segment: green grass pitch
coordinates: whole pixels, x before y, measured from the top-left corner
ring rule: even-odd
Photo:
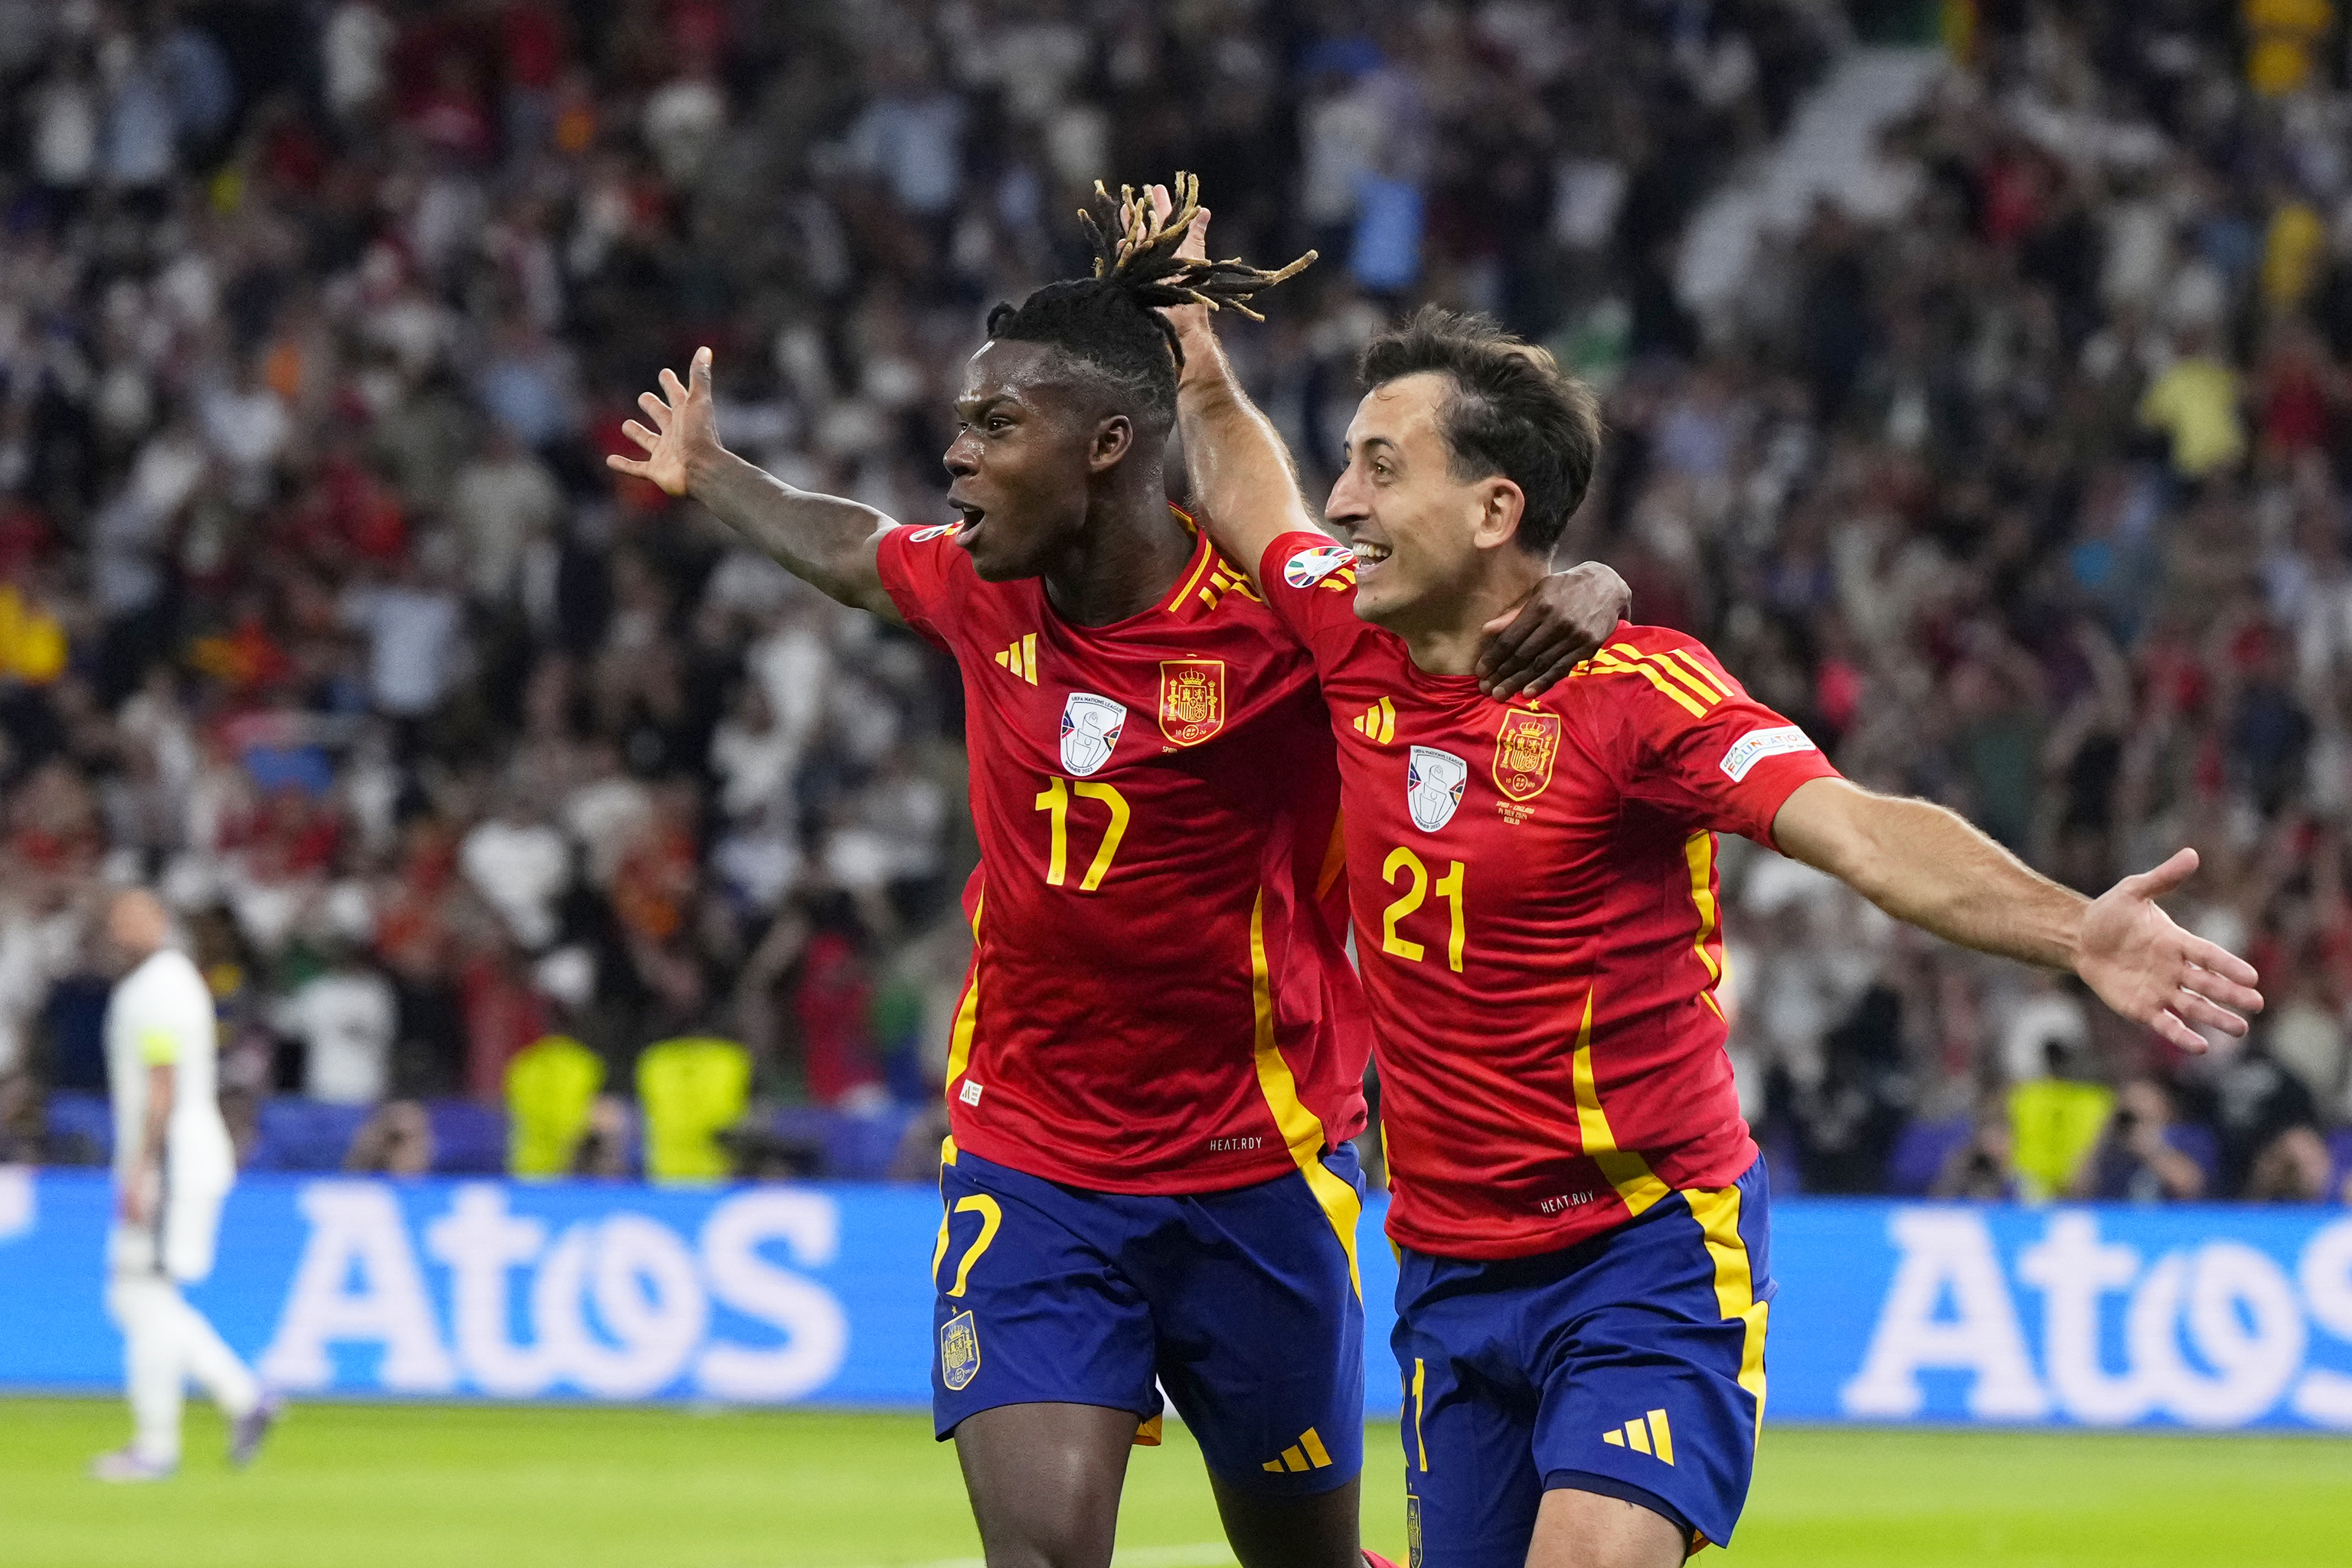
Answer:
[[[977,1568],[977,1546],[950,1448],[932,1443],[920,1415],[388,1405],[298,1406],[252,1471],[233,1475],[223,1463],[224,1428],[208,1412],[191,1415],[188,1462],[171,1484],[109,1489],[82,1477],[89,1456],[123,1439],[127,1420],[119,1405],[89,1400],[0,1400],[0,1563],[14,1568],[881,1568],[937,1564]],[[1754,1495],[1734,1551],[1703,1559],[1749,1568],[1990,1564],[2195,1568],[2343,1564],[2352,1553],[2352,1443],[2346,1440],[1838,1430],[1768,1427]],[[1214,1568],[1226,1563],[1195,1449],[1172,1425],[1164,1448],[1137,1452],[1128,1488],[1119,1560],[1124,1568]],[[1374,1426],[1366,1542],[1402,1559],[1402,1517],[1390,1426]]]

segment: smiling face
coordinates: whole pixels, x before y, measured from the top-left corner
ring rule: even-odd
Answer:
[[[1498,546],[1510,545],[1522,503],[1518,486],[1498,475],[1466,480],[1456,477],[1442,422],[1453,383],[1443,372],[1420,372],[1383,383],[1365,395],[1348,430],[1345,468],[1327,501],[1327,518],[1356,551],[1356,611],[1361,618],[1405,634],[1440,624],[1453,606],[1465,603]]]
[[[999,582],[1042,575],[1048,563],[1068,547],[1086,521],[1091,480],[1121,459],[1134,442],[1134,426],[1125,415],[1102,413],[1066,355],[1047,344],[998,339],[984,345],[971,358],[956,405],[959,432],[942,459],[953,478],[947,497],[963,519],[955,542],[968,552],[980,578]]]

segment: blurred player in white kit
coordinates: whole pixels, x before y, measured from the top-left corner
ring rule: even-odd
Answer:
[[[232,1423],[231,1462],[249,1463],[280,1409],[247,1366],[181,1294],[182,1285],[201,1282],[213,1268],[221,1210],[235,1178],[235,1153],[216,1096],[216,1033],[213,997],[194,963],[173,946],[168,912],[152,893],[135,889],[116,894],[106,912],[103,942],[116,982],[106,1016],[105,1035],[115,1127],[117,1218],[109,1241],[108,1310],[125,1336],[128,1395],[135,1426],[131,1445],[96,1459],[91,1473],[101,1480],[130,1482],[167,1479],[178,1467],[184,1384],[191,1377],[211,1394]]]

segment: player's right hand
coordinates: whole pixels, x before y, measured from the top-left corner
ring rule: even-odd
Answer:
[[[624,432],[647,454],[642,459],[612,453],[605,458],[609,468],[648,480],[673,497],[687,494],[691,462],[721,450],[716,431],[710,374],[713,352],[705,347],[698,349],[690,363],[688,383],[682,385],[674,373],[665,367],[658,379],[668,401],[651,392],[640,395],[638,405],[656,426],[651,430],[633,419],[624,425]]]

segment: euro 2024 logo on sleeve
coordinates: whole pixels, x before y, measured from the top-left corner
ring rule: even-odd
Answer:
[[[1449,822],[1464,798],[1469,769],[1465,760],[1451,752],[1429,746],[1412,745],[1409,752],[1406,785],[1408,808],[1415,826],[1426,832],[1436,833]]]
[[[1097,694],[1080,691],[1067,696],[1060,722],[1059,741],[1061,760],[1070,774],[1082,777],[1093,774],[1108,763],[1121,735],[1129,711],[1123,704]]]
[[[1285,582],[1293,588],[1305,589],[1312,586],[1335,571],[1352,563],[1352,552],[1341,545],[1330,544],[1307,549],[1292,556],[1284,567]]]

